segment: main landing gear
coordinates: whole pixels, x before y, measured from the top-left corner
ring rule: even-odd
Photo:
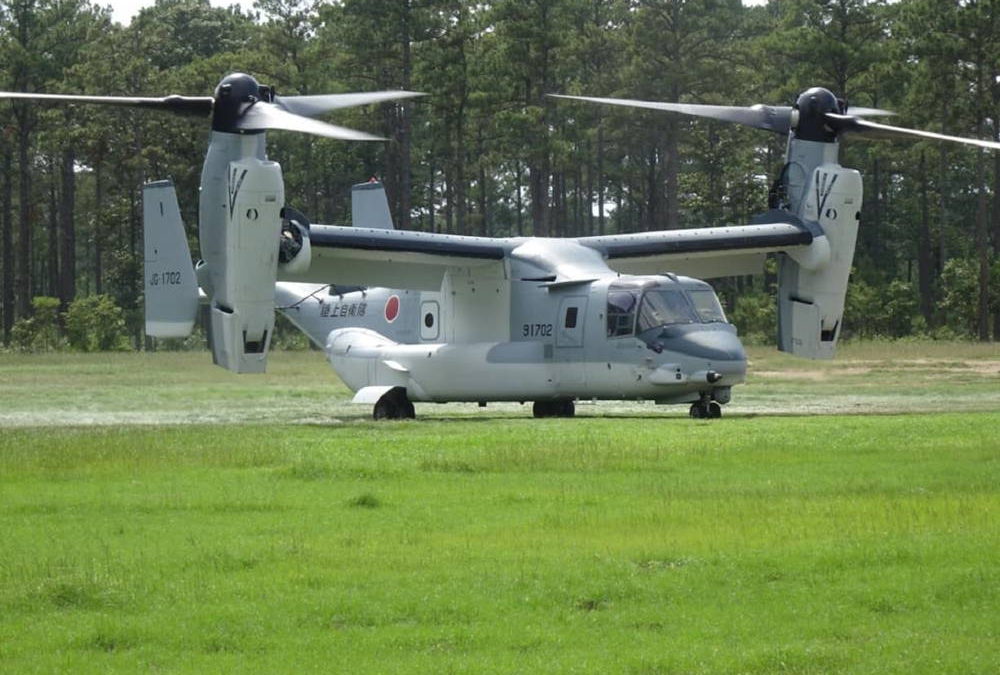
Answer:
[[[568,418],[575,416],[575,405],[573,399],[558,399],[556,400],[545,400],[535,401],[533,405],[533,414],[535,418],[558,417]]]
[[[703,396],[701,400],[691,405],[689,413],[691,418],[700,419],[716,419],[721,418],[722,414],[721,405],[717,402],[712,400],[707,396]]]
[[[387,392],[376,402],[373,412],[373,418],[376,420],[391,419],[413,419],[415,416],[415,409],[413,404],[407,397],[405,388],[397,387]]]

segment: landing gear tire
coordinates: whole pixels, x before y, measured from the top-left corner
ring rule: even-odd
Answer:
[[[377,420],[392,419],[411,419],[415,418],[415,409],[413,404],[407,397],[404,389],[400,388],[396,388],[391,390],[382,396],[375,405],[373,411],[373,419]]]
[[[698,401],[691,405],[689,412],[690,418],[701,419],[717,419],[721,418],[722,414],[721,406],[716,401]]]
[[[557,417],[568,418],[575,416],[575,402],[571,399],[560,399],[558,400],[551,400],[535,401],[533,405],[533,416],[536,418]]]

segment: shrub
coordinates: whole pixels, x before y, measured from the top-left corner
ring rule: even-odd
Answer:
[[[736,299],[730,320],[735,325],[744,341],[750,344],[768,344],[773,342],[777,333],[777,318],[776,301],[774,295],[760,290],[739,295]]]
[[[12,344],[16,350],[33,352],[42,351],[52,351],[60,348],[63,343],[59,330],[59,299],[51,297],[39,296],[32,299],[33,316],[20,319],[13,324],[11,336]]]
[[[895,280],[884,286],[871,285],[860,279],[852,279],[849,286],[845,303],[845,326],[854,336],[867,339],[879,337],[898,338],[925,331],[926,325],[919,313],[918,299],[911,283]]]
[[[123,312],[108,295],[95,295],[76,299],[71,303],[65,316],[68,341],[72,348],[83,352],[104,351],[124,351],[129,349],[128,340]]]
[[[941,310],[944,324],[958,335],[966,337],[976,337],[978,332],[979,290],[979,262],[973,258],[952,258],[945,263],[940,279],[941,300],[939,306]],[[1000,312],[1000,260],[992,264],[990,283],[990,309],[992,313]]]

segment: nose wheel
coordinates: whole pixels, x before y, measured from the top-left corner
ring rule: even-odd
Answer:
[[[574,417],[575,413],[575,405],[573,399],[561,399],[559,400],[543,400],[534,402],[533,407],[533,415],[535,418],[556,417]]]
[[[689,413],[690,417],[697,419],[716,419],[721,418],[722,414],[721,406],[715,401],[707,400],[702,400],[692,404]]]

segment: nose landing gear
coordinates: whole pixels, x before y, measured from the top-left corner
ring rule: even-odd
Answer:
[[[575,416],[575,405],[573,399],[559,399],[555,400],[542,400],[534,402],[533,407],[533,416],[536,418],[553,417],[562,417],[566,418]]]
[[[709,395],[703,394],[701,399],[693,404],[690,409],[689,414],[691,418],[700,419],[716,419],[721,418],[722,414],[721,407],[719,403],[710,399]]]

